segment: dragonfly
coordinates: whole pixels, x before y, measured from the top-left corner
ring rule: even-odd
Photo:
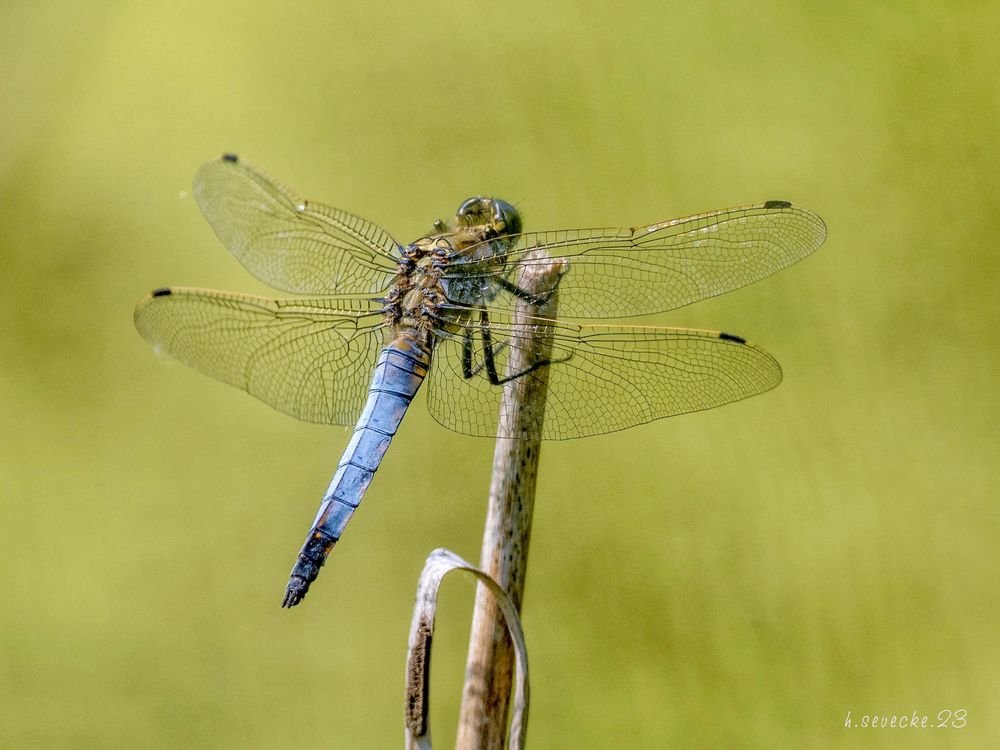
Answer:
[[[140,300],[133,315],[138,331],[154,348],[214,378],[236,386],[278,410],[307,422],[355,427],[292,570],[281,606],[292,607],[302,601],[362,500],[416,392],[426,379],[427,405],[436,422],[463,434],[504,438],[572,439],[612,432],[666,417],[720,406],[768,391],[780,383],[782,370],[774,358],[739,335],[718,331],[576,322],[659,313],[751,284],[809,255],[825,241],[826,227],[818,215],[785,200],[773,200],[636,227],[523,232],[519,210],[500,198],[477,196],[463,201],[452,219],[435,221],[431,232],[405,246],[376,224],[340,209],[310,201],[240,157],[227,153],[198,170],[192,194],[221,242],[254,277],[292,296],[280,299],[194,288],[158,288]],[[518,436],[497,430],[503,384],[521,378],[534,378],[545,391],[544,418],[520,426]],[[548,291],[531,291],[529,281],[541,264],[562,270]],[[543,356],[525,343],[531,330],[544,330],[550,351]],[[558,317],[544,314],[555,292]],[[530,311],[518,318],[517,305]]]

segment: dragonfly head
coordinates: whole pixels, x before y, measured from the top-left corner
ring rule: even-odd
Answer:
[[[520,214],[513,205],[501,199],[478,196],[467,199],[463,202],[456,213],[456,221],[461,226],[488,226],[494,231],[496,236],[508,235],[513,236],[519,235],[523,229]]]

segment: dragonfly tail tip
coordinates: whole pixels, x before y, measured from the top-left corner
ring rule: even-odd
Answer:
[[[295,606],[303,600],[308,590],[308,582],[297,576],[293,576],[288,583],[282,603],[282,608],[290,608]]]

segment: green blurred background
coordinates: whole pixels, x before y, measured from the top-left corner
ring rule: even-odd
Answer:
[[[494,193],[520,203],[529,229],[643,223],[749,201],[787,197],[823,215],[831,235],[820,253],[760,284],[647,322],[733,330],[765,346],[785,367],[784,385],[761,398],[604,437],[544,447],[524,614],[533,674],[529,742],[536,747],[996,747],[1000,739],[997,461],[1000,193],[1000,7],[995,3],[705,3],[685,9],[658,3],[278,3],[4,3],[0,15],[0,404],[0,550],[0,747],[386,748],[401,742],[404,652],[414,589],[425,555],[440,545],[477,560],[493,444],[452,434],[432,423],[419,396],[363,507],[304,607],[279,610],[284,581],[349,433],[295,422],[237,391],[156,358],[132,327],[132,305],[153,286],[180,284],[267,293],[220,246],[189,195],[195,168],[224,150],[238,151],[307,195],[375,219],[403,241],[417,237],[471,193]],[[473,588],[464,580],[446,584],[435,654],[432,719],[439,747],[453,744]],[[966,708],[966,728],[845,730],[846,715],[929,713]]]

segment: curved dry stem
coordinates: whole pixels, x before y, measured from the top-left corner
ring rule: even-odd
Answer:
[[[529,693],[527,651],[517,609],[511,599],[496,582],[485,573],[446,549],[437,549],[431,553],[420,576],[409,638],[407,659],[405,716],[406,746],[409,750],[431,750],[429,716],[429,689],[431,646],[435,622],[438,590],[445,575],[454,570],[461,570],[474,575],[480,583],[490,590],[498,603],[514,646],[514,706],[509,747],[522,750],[524,746],[527,721]]]

